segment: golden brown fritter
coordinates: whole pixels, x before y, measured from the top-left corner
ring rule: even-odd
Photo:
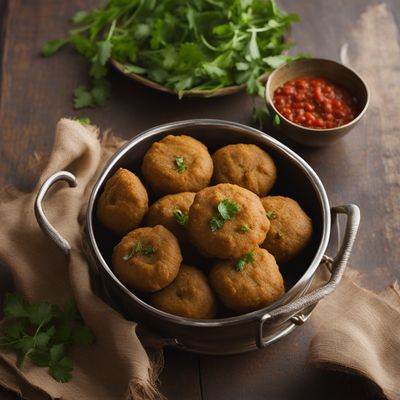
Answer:
[[[274,255],[279,264],[287,262],[294,258],[309,242],[311,238],[313,229],[311,220],[296,201],[290,198],[281,196],[268,196],[261,200],[266,212],[270,219],[271,227],[264,242],[261,246],[267,249],[270,253]]]
[[[178,136],[168,135],[161,140],[152,144],[150,148],[145,154],[142,165],[142,172],[146,181],[155,193],[163,195],[184,192],[196,192],[202,189],[208,185],[212,176],[213,170],[213,162],[206,146],[197,140],[189,136],[184,135]]]
[[[145,225],[149,226],[162,225],[172,232],[178,239],[181,245],[188,244],[186,227],[189,209],[195,197],[195,193],[191,192],[184,192],[176,194],[167,195],[154,202],[150,207],[145,218]]]
[[[180,265],[182,261],[182,255],[177,240],[173,234],[161,225],[154,227],[139,228],[132,231],[122,238],[119,244],[114,247],[112,258],[112,265],[115,274],[122,283],[131,289],[147,292],[153,292],[162,289],[171,283],[178,274]]]
[[[194,201],[189,211],[188,229],[191,241],[203,255],[225,259],[239,257],[243,254],[252,250],[264,241],[270,224],[260,200],[258,196],[248,190],[232,184],[221,184],[206,188],[196,194]],[[222,204],[222,211],[229,211],[232,207],[238,210],[230,219],[223,220],[220,210]]]
[[[138,177],[127,169],[119,168],[116,172],[106,183],[105,188],[98,201],[97,208],[97,216],[101,223],[117,234],[122,235],[139,226],[144,216],[148,209],[148,196],[145,188]]]
[[[216,304],[215,297],[209,286],[206,276],[196,268],[191,266],[181,265],[178,275],[174,281],[168,286],[152,296],[151,304],[155,307],[163,311],[176,315],[189,318],[202,319],[210,319],[215,317],[216,311]]]
[[[228,260],[218,261],[212,269],[209,277],[211,285],[224,305],[228,308],[239,313],[249,312],[263,308],[272,303],[284,294],[284,283],[277,264],[274,257],[265,249],[257,248],[254,252],[253,260],[245,264],[242,271],[238,271],[237,266],[238,260]]]
[[[214,170],[213,181],[216,183],[229,183],[236,184],[249,190],[261,197],[266,195],[272,188],[276,180],[277,172],[275,164],[271,157],[267,153],[257,146],[252,144],[232,144],[221,148],[214,153],[212,157],[214,164]]]

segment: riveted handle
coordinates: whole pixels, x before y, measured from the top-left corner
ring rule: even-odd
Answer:
[[[39,225],[41,229],[62,251],[66,257],[69,257],[71,247],[67,240],[63,238],[59,232],[54,228],[48,220],[43,210],[42,204],[45,197],[52,185],[58,181],[64,181],[68,182],[71,187],[76,187],[77,185],[76,177],[72,173],[65,171],[59,171],[51,176],[43,183],[38,192],[37,196],[35,200],[34,209],[36,218]]]
[[[265,323],[280,318],[290,318],[304,309],[315,304],[323,298],[333,292],[340,282],[346,267],[358,230],[360,219],[360,209],[355,205],[350,204],[331,208],[331,211],[334,216],[337,214],[347,214],[347,223],[343,241],[337,255],[332,261],[331,276],[328,282],[323,286],[289,303],[279,307],[265,314],[260,317],[256,337],[257,347],[264,348],[267,344],[263,337],[263,327]],[[292,323],[298,324],[298,320],[292,320]],[[323,262],[329,260],[325,257]]]

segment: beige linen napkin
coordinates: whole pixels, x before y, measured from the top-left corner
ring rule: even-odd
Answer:
[[[366,378],[378,385],[384,395],[390,400],[400,400],[400,290],[396,281],[381,293],[376,294],[361,287],[357,284],[359,277],[355,271],[349,270],[344,276],[340,285],[331,295],[319,302],[310,320],[316,326],[316,332],[310,346],[309,361],[316,366],[348,373],[357,374]]]
[[[96,333],[95,345],[75,348],[72,355],[74,366],[72,380],[67,383],[56,382],[44,368],[38,368],[26,361],[21,371],[15,367],[15,357],[11,354],[0,354],[0,385],[15,391],[28,400],[50,399],[85,400],[157,399],[161,397],[154,386],[155,371],[135,332],[136,324],[125,320],[92,292],[87,262],[82,251],[81,228],[87,199],[92,186],[104,163],[123,141],[105,136],[99,141],[97,129],[84,126],[76,121],[63,119],[57,124],[54,148],[46,166],[33,193],[3,194],[0,199],[0,261],[9,266],[17,289],[30,301],[45,301],[62,305],[68,300],[74,298],[85,322]],[[61,252],[40,230],[34,215],[34,200],[40,186],[47,177],[60,170],[69,170],[77,176],[78,186],[72,189],[62,182],[48,194],[44,206],[47,217],[70,243],[72,248],[69,263]]]

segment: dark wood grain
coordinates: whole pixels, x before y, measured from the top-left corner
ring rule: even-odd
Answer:
[[[38,56],[38,50],[46,40],[64,35],[69,26],[68,19],[78,10],[97,4],[98,0],[45,0],[28,2],[21,0],[2,0],[0,4],[1,19],[0,144],[0,185],[11,184],[28,191],[35,184],[36,174],[29,167],[28,161],[34,152],[49,152],[52,148],[54,126],[61,116],[88,116],[103,129],[109,128],[127,139],[145,129],[164,122],[197,117],[220,118],[250,124],[251,100],[242,94],[224,98],[179,100],[169,95],[146,88],[112,71],[110,75],[113,87],[112,100],[102,109],[74,111],[71,106],[71,92],[79,84],[86,83],[87,63],[71,50],[67,49],[56,56],[45,60]],[[355,203],[361,207],[362,223],[358,239],[351,258],[352,265],[363,273],[363,284],[378,291],[400,275],[395,261],[400,259],[400,247],[397,242],[400,232],[400,213],[395,212],[399,194],[398,182],[388,178],[387,164],[400,174],[400,146],[388,149],[389,134],[378,112],[372,110],[347,137],[328,148],[318,149],[307,149],[281,139],[301,155],[313,166],[325,185],[332,205]],[[322,373],[305,366],[308,346],[313,333],[311,325],[307,324],[279,342],[264,350],[244,355],[228,357],[212,357],[198,356],[167,350],[164,371],[161,376],[162,391],[170,399],[247,400],[266,399],[373,399],[379,396],[362,379],[330,373]],[[299,13],[303,21],[293,28],[293,37],[298,43],[296,50],[306,51],[321,57],[339,59],[341,45],[348,40],[356,22],[368,6],[383,2],[376,0],[340,0],[323,2],[316,0],[282,0],[281,4],[288,10]],[[400,20],[398,0],[383,1],[396,20]],[[12,400],[16,396],[0,391],[0,398]],[[0,273],[2,293],[6,285],[2,266]],[[387,229],[387,222],[390,218],[392,229]],[[399,68],[391,63],[386,69]]]

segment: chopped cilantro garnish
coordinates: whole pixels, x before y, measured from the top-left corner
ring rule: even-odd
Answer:
[[[174,209],[173,211],[173,215],[176,221],[179,225],[184,226],[187,224],[189,218],[188,214],[183,213],[180,209]]]
[[[256,255],[256,250],[252,250],[251,252],[245,254],[239,259],[235,265],[236,269],[238,272],[242,272],[243,271],[246,264],[251,263],[254,261],[255,253]]]
[[[252,228],[246,225],[243,225],[239,228],[244,232],[248,232],[252,230]]]
[[[123,256],[123,260],[126,261],[130,260],[134,255],[142,250],[142,245],[140,241],[139,241],[132,247],[131,252]]]
[[[270,220],[276,219],[277,217],[277,215],[272,211],[268,211],[267,210],[266,215]]]
[[[176,155],[175,160],[176,169],[178,173],[182,173],[187,170],[187,166],[184,161],[184,158],[181,156],[177,156]]]
[[[148,256],[155,253],[155,248],[151,245],[149,245],[144,248],[143,248],[141,252],[143,252],[141,253]]]
[[[227,199],[223,199],[217,206],[218,214],[212,217],[209,223],[210,228],[213,232],[219,229],[221,229],[225,222],[232,219],[240,211],[240,207],[236,204]]]

